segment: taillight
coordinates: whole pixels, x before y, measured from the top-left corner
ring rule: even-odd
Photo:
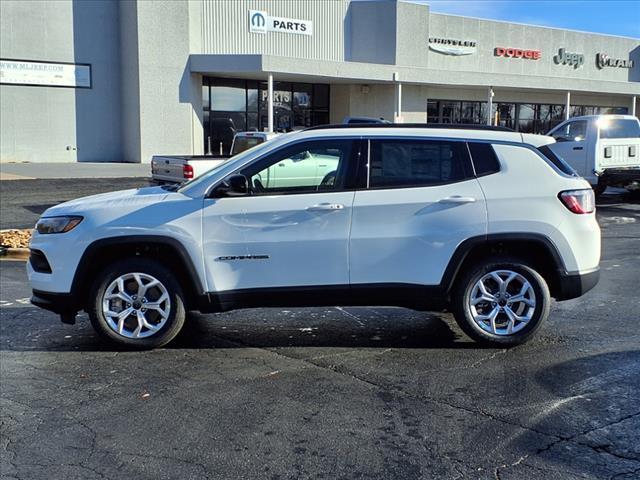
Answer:
[[[194,173],[193,168],[190,164],[185,164],[183,167],[183,178],[188,179],[193,179],[194,177]]]
[[[558,196],[561,201],[570,211],[576,214],[585,214],[592,213],[595,209],[595,196],[592,189],[583,189],[579,190],[573,190],[561,192]]]

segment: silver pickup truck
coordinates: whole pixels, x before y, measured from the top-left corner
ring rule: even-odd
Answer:
[[[197,177],[209,170],[224,162],[233,156],[257,145],[263,143],[277,135],[277,133],[257,132],[240,132],[235,135],[231,148],[230,154],[226,155],[219,154],[215,155],[205,155],[193,156],[181,155],[177,156],[165,155],[156,155],[152,157],[151,164],[151,184],[179,184]]]

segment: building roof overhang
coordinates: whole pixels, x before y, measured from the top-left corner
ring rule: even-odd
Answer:
[[[192,73],[196,73],[264,80],[267,74],[272,73],[277,80],[309,82],[340,83],[348,84],[359,83],[373,84],[377,83],[386,84],[395,83],[394,78],[398,78],[401,83],[417,85],[433,85],[451,87],[483,87],[528,89],[563,92],[567,91],[600,94],[640,95],[640,82],[606,81],[573,77],[553,77],[549,76],[495,73],[472,71],[443,70],[417,67],[342,61],[327,61],[258,54],[192,54],[189,58],[189,68]]]

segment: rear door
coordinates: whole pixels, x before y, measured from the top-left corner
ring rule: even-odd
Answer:
[[[591,145],[593,145],[596,133],[594,128],[591,132],[587,132],[588,126],[588,120],[574,120],[565,123],[550,134],[556,140],[556,144],[550,144],[549,147],[554,153],[563,159],[580,175],[586,177],[593,176],[593,158],[591,158],[591,168],[589,168],[589,160],[590,156],[588,136],[592,137]]]
[[[365,190],[357,191],[354,200],[350,244],[350,279],[352,285],[390,283],[396,284],[435,285],[440,283],[447,265],[458,245],[467,238],[487,234],[487,214],[484,196],[477,180],[474,176],[468,149],[465,142],[416,138],[389,139],[383,138],[370,138],[369,143],[367,186]]]

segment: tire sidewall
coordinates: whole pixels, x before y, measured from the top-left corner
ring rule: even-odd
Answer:
[[[119,261],[104,269],[97,277],[90,291],[88,315],[94,328],[102,337],[118,344],[131,348],[148,349],[163,346],[172,340],[179,332],[184,324],[186,315],[182,291],[177,281],[170,271],[154,260],[141,258],[132,258]],[[155,334],[145,338],[137,339],[131,339],[120,335],[109,326],[102,310],[102,301],[106,289],[116,278],[127,273],[144,273],[152,276],[161,282],[168,292],[170,299],[170,314],[164,326]]]
[[[464,276],[454,296],[454,315],[463,331],[475,340],[482,343],[505,346],[514,346],[524,343],[533,336],[542,325],[548,316],[550,307],[550,296],[548,287],[542,276],[530,267],[520,262],[512,260],[493,260],[472,268],[468,274]],[[534,291],[536,299],[536,305],[532,318],[523,329],[512,335],[504,336],[493,334],[482,329],[474,320],[469,306],[470,297],[474,286],[478,280],[488,273],[497,270],[511,270],[523,276],[531,285]]]

